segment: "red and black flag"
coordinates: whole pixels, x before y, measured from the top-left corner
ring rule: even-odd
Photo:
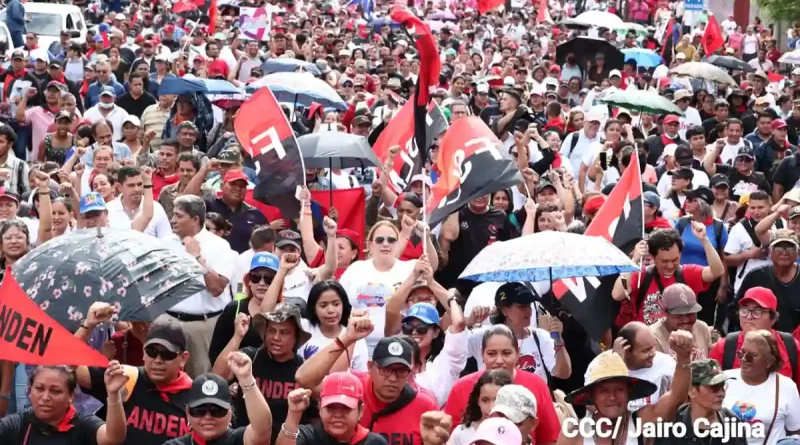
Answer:
[[[670,19],[665,28],[661,48],[661,55],[668,67],[671,63],[675,52],[674,48],[678,45],[681,38],[681,25],[674,17]]]
[[[604,237],[625,253],[630,253],[638,242],[643,238],[644,228],[641,170],[638,156],[632,155],[630,164],[587,229],[584,235]],[[619,310],[619,303],[615,302],[611,296],[611,291],[619,274],[602,277],[586,277],[559,280],[553,283],[552,292],[561,304],[583,327],[592,338],[600,339],[613,323]]]
[[[475,116],[459,119],[448,129],[441,141],[438,162],[442,173],[432,190],[431,196],[427,202],[428,225],[434,226],[475,198],[514,186],[521,182],[522,178],[516,163],[503,154],[503,146],[497,137],[481,119]]]
[[[289,122],[274,96],[268,88],[261,88],[242,105],[234,121],[235,131],[237,138],[256,163],[259,181],[253,195],[256,199],[279,208],[284,219],[295,219],[299,214],[299,203],[295,197],[296,186],[304,184],[305,170],[299,147]]]
[[[400,150],[395,158],[393,170],[389,174],[389,185],[396,194],[406,191],[413,177],[423,171],[426,158],[423,152],[429,148],[435,137],[447,130],[448,125],[446,118],[439,107],[432,101],[425,120],[426,127],[424,149],[420,151],[415,141],[415,128],[414,123],[416,106],[414,102],[408,100],[380,134],[372,148],[381,164],[385,163],[389,155],[389,149],[393,146],[399,146]]]
[[[441,69],[441,63],[436,41],[428,25],[408,9],[397,5],[391,15],[391,19],[405,27],[414,40],[420,62],[417,84],[415,89],[414,108],[414,133],[418,154],[421,158],[420,164],[424,165],[427,158],[428,139],[427,132],[428,107],[431,101],[431,92],[439,83],[439,76]]]

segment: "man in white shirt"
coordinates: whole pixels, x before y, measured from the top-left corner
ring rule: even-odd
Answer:
[[[771,203],[769,195],[763,191],[757,191],[750,194],[748,209],[748,217],[744,218],[735,224],[731,229],[728,236],[728,240],[724,248],[724,261],[727,266],[736,268],[735,280],[733,288],[734,296],[738,294],[739,287],[745,275],[751,270],[770,263],[765,246],[762,246],[755,232],[755,226],[762,220],[769,215]],[[789,219],[800,214],[793,211],[789,215]],[[780,229],[784,226],[781,221]],[[780,220],[780,215],[775,219]]]
[[[573,171],[577,171],[581,164],[581,160],[590,151],[590,147],[594,142],[598,142],[600,139],[599,131],[603,116],[593,108],[586,116],[583,129],[572,133],[566,136],[562,144],[560,152],[563,155],[570,161]]]
[[[766,49],[760,48],[757,53],[757,57],[753,59],[749,60],[748,64],[755,70],[760,70],[764,72],[771,72],[774,68],[773,62],[766,58]]]
[[[686,130],[696,126],[702,126],[702,120],[696,108],[690,106],[690,102],[692,97],[692,93],[685,89],[675,91],[673,101],[680,109],[685,114],[679,118],[680,127],[679,134],[682,139],[686,140]]]
[[[115,104],[116,96],[115,89],[111,86],[103,86],[99,96],[99,102],[94,106],[85,111],[84,118],[94,123],[104,119],[112,124],[114,140],[119,140],[123,137],[122,129],[124,121],[128,116],[128,112]]]
[[[206,206],[202,198],[191,195],[184,195],[175,199],[172,223],[174,234],[180,239],[187,254],[195,258],[199,266],[204,270],[203,279],[206,289],[185,299],[160,316],[155,322],[178,322],[186,334],[188,350],[190,354],[185,370],[193,378],[209,371],[211,367],[208,352],[214,328],[219,315],[231,299],[229,278],[232,274],[235,256],[227,241],[205,229]]]
[[[666,172],[662,175],[657,184],[657,190],[660,196],[665,197],[668,193],[672,185],[673,175],[677,174],[678,177],[691,179],[692,189],[695,189],[701,186],[709,186],[709,180],[708,176],[704,171],[692,168],[694,158],[691,149],[686,145],[669,144],[665,148],[663,154],[664,158],[674,155],[676,170]],[[686,173],[687,170],[691,170],[691,174]]]
[[[522,37],[527,33],[527,30],[522,22],[522,16],[518,13],[512,17],[512,23],[505,26],[503,30],[506,36],[511,39],[518,43],[521,42]]]
[[[723,21],[720,25],[722,29],[724,34],[726,37],[732,34],[736,29],[738,25],[734,19],[734,14],[729,14],[726,20]]]
[[[141,171],[138,167],[130,166],[122,166],[118,172],[118,182],[122,191],[121,196],[107,204],[108,218],[108,223],[111,228],[132,229],[131,223],[139,216],[143,209],[143,198],[145,193],[152,195],[152,184],[144,185]],[[162,206],[158,202],[153,202],[153,216],[143,232],[156,238],[164,238],[170,236],[172,232],[169,220]]]

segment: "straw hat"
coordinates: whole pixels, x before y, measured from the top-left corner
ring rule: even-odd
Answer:
[[[593,388],[597,385],[606,381],[617,380],[622,380],[626,381],[630,389],[630,393],[629,400],[635,400],[649,396],[657,391],[657,386],[651,382],[630,376],[628,369],[622,358],[618,354],[611,352],[607,352],[599,355],[589,364],[589,374],[586,380],[585,386],[572,392],[566,397],[566,401],[574,405],[587,405],[592,404],[591,395]]]

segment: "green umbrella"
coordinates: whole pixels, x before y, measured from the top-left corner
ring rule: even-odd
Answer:
[[[655,93],[643,91],[618,90],[609,94],[602,98],[597,98],[598,102],[604,103],[610,105],[653,114],[665,114],[670,113],[680,115],[684,114],[679,107],[666,98]]]

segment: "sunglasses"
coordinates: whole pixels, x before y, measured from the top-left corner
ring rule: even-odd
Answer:
[[[736,352],[736,356],[743,362],[749,363],[756,359],[756,355],[752,353],[739,350],[739,351]]]
[[[273,279],[273,277],[267,275],[255,274],[251,274],[253,273],[247,275],[249,276],[249,281],[253,284],[258,284],[262,282],[262,280],[267,284],[271,283]]]
[[[399,240],[395,237],[386,237],[380,236],[374,238],[375,243],[380,244],[382,244],[387,243],[391,245],[396,243]]]
[[[171,361],[176,359],[179,354],[165,349],[160,349],[153,346],[149,346],[144,349],[147,356],[153,359],[160,357],[165,361]],[[200,415],[195,417],[201,417]]]
[[[773,252],[780,254],[792,254],[796,253],[797,249],[794,245],[777,245],[773,247],[772,248]]]
[[[412,335],[415,331],[420,335],[426,335],[430,329],[430,325],[423,323],[415,324],[407,323],[403,323],[401,328],[403,335]]]
[[[223,418],[228,414],[228,410],[219,406],[210,404],[206,404],[194,408],[190,408],[189,411],[190,416],[197,418],[201,418],[209,414],[214,418]]]

